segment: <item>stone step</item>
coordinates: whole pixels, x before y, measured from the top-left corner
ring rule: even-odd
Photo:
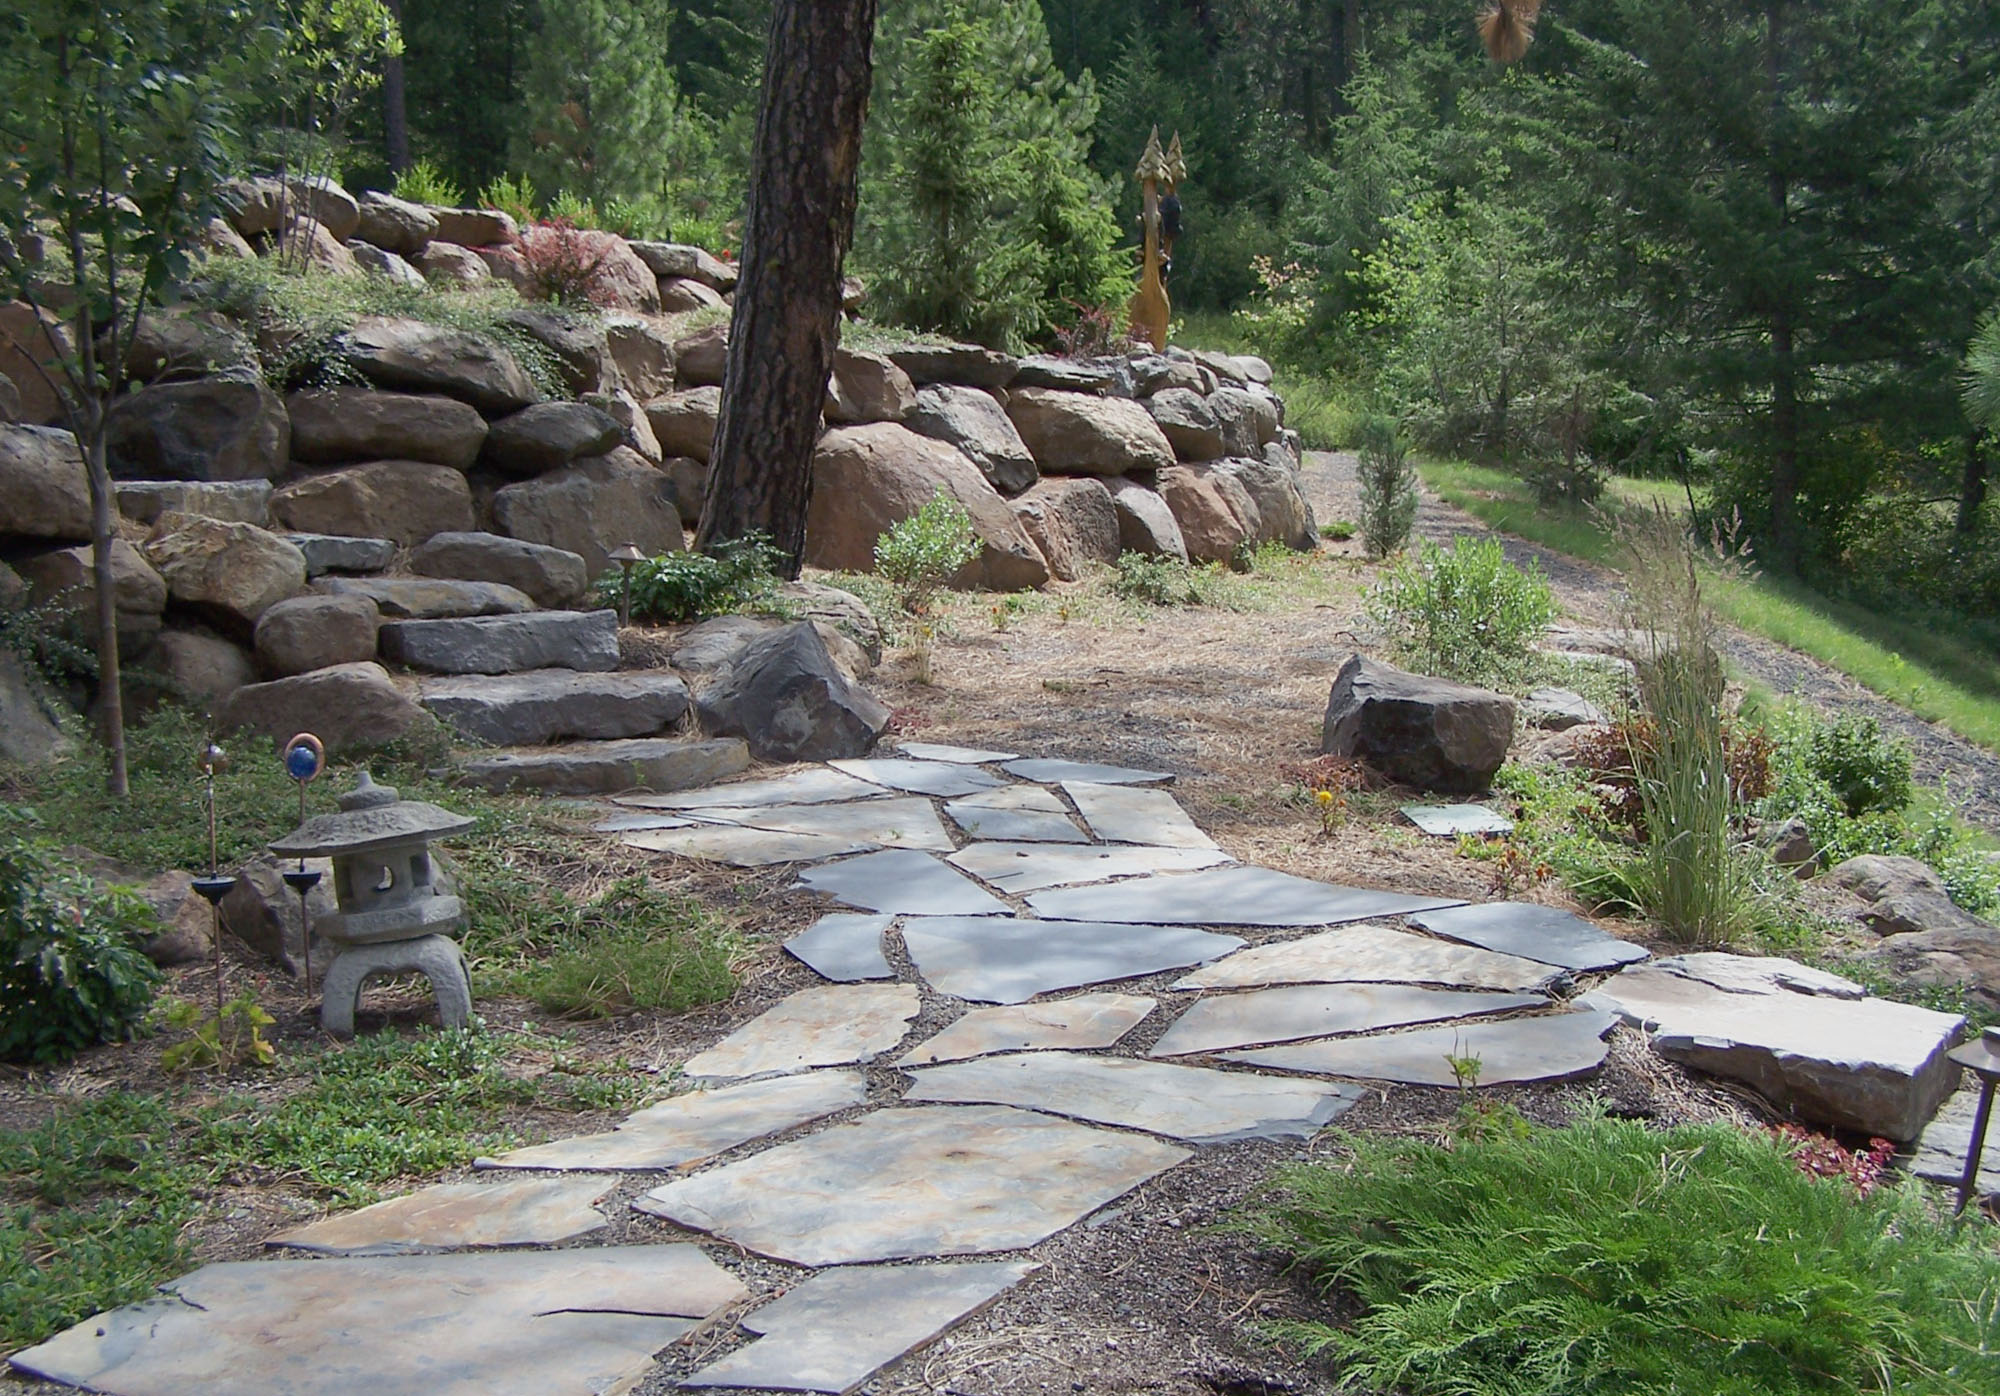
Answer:
[[[608,609],[590,612],[552,611],[458,619],[394,621],[381,626],[379,640],[382,657],[413,669],[440,674],[507,674],[549,668],[608,672],[618,666],[617,613]]]
[[[565,795],[611,794],[629,790],[675,791],[703,786],[749,768],[750,758],[746,742],[734,738],[682,741],[660,737],[579,743],[563,747],[486,753],[466,762],[459,774],[463,783],[491,791],[528,791]]]
[[[689,710],[689,694],[681,678],[666,670],[581,673],[566,669],[543,669],[514,674],[427,678],[420,683],[420,703],[462,736],[494,746],[527,746],[569,740],[605,740],[652,736],[677,724]]]
[[[329,578],[315,584],[315,589],[327,594],[361,596],[373,601],[384,619],[407,620],[457,619],[498,615],[524,614],[537,609],[532,599],[518,588],[500,583],[420,577],[366,578]]]

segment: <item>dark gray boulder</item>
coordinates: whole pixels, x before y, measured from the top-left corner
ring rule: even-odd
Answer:
[[[702,728],[712,736],[743,736],[756,760],[779,762],[860,757],[872,749],[889,722],[889,709],[871,694],[848,681],[838,669],[812,623],[801,620],[752,642],[696,699]]]
[[[1505,760],[1513,736],[1515,711],[1512,699],[1487,690],[1406,672],[1356,654],[1342,667],[1332,686],[1324,718],[1321,751],[1358,759],[1398,782],[1421,789],[1470,794],[1484,789]]]

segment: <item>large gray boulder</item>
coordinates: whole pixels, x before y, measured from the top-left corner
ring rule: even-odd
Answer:
[[[61,541],[86,541],[92,536],[88,475],[75,438],[69,431],[37,425],[0,425],[0,534]]]
[[[687,334],[674,343],[677,380],[682,387],[721,386],[727,359],[728,327],[727,321],[718,321]]]
[[[271,514],[285,529],[300,532],[389,539],[402,546],[416,544],[440,532],[469,531],[473,526],[472,494],[463,472],[447,466],[409,460],[383,460],[308,476],[275,492],[271,502]]]
[[[606,413],[583,402],[550,402],[535,404],[492,423],[479,459],[489,468],[514,477],[530,477],[561,468],[582,457],[602,455],[620,445],[625,435],[617,422]]]
[[[606,315],[602,321],[609,353],[619,378],[633,396],[643,402],[672,390],[677,382],[674,351],[678,322],[665,317],[623,312]]]
[[[434,238],[468,247],[481,247],[510,244],[517,240],[518,227],[512,216],[497,210],[481,208],[455,208],[427,205],[426,209],[435,222]]]
[[[40,764],[65,753],[73,743],[60,726],[64,708],[12,651],[0,646],[0,763],[23,765]]]
[[[707,285],[691,278],[676,278],[660,277],[656,282],[658,309],[661,313],[685,313],[710,308],[720,308],[726,304],[724,297]]]
[[[478,286],[494,279],[487,263],[477,251],[437,240],[407,258],[427,283],[449,288]]]
[[[439,219],[426,207],[378,191],[366,191],[358,201],[356,225],[353,236],[386,251],[407,257],[423,249],[437,234]]]
[[[505,487],[496,493],[490,506],[495,527],[510,537],[565,550],[581,557],[592,579],[610,566],[609,553],[629,542],[650,556],[681,550],[686,546],[673,480],[631,449],[622,446],[604,456],[580,460],[569,468]]]
[[[145,668],[159,675],[167,692],[199,710],[209,711],[239,689],[258,681],[259,676],[251,653],[242,646],[206,629],[173,627],[161,631],[142,659]]]
[[[1235,478],[1255,505],[1257,521],[1253,536],[1257,542],[1279,542],[1294,550],[1311,551],[1318,546],[1317,527],[1310,504],[1304,496],[1296,472],[1263,459],[1233,458],[1217,462],[1212,468]]]
[[[644,404],[646,416],[663,453],[708,462],[719,416],[721,391],[719,387],[705,386],[663,395]]]
[[[584,558],[570,551],[490,533],[458,532],[435,535],[410,553],[409,569],[425,576],[497,583],[520,590],[539,607],[550,609],[568,608],[581,600],[589,584]]]
[[[1015,495],[1031,487],[1038,477],[1035,460],[1005,411],[991,393],[978,388],[946,384],[929,384],[917,390],[914,404],[904,418],[904,424],[916,432],[960,448],[1002,494]]]
[[[213,312],[168,311],[151,314],[141,320],[126,352],[126,369],[131,378],[142,383],[182,381],[215,374],[255,374],[260,368],[257,352],[247,335],[223,317]],[[108,352],[110,345],[100,339],[100,352]]]
[[[1175,462],[1174,448],[1143,405],[1125,398],[1103,398],[1046,388],[1017,386],[1008,390],[1007,413],[1043,473],[1119,475],[1171,467]]]
[[[289,458],[291,425],[282,400],[253,375],[157,384],[120,398],[109,413],[106,432],[107,457],[113,474],[127,479],[234,480],[269,478],[282,472]]]
[[[536,609],[529,596],[510,586],[495,583],[418,577],[376,577],[372,578],[328,578],[314,585],[322,594],[364,599],[374,606],[383,618],[398,620],[427,620],[522,614]]]
[[[215,718],[218,731],[250,730],[280,743],[305,730],[319,736],[331,753],[368,750],[388,745],[426,721],[424,712],[392,680],[380,664],[357,661],[240,688],[217,707]]]
[[[752,642],[696,699],[703,730],[713,736],[744,737],[753,756],[762,761],[785,762],[859,757],[871,750],[887,726],[890,711],[871,694],[849,682],[839,671],[812,624],[801,620]]]
[[[1096,478],[1050,477],[1009,502],[1011,507],[1057,579],[1072,582],[1082,576],[1088,563],[1115,564],[1121,549],[1118,514],[1108,489]]]
[[[670,728],[690,710],[686,685],[674,675],[663,671],[580,673],[562,668],[493,676],[456,676],[423,680],[419,698],[425,708],[461,735],[493,746],[534,745],[566,740],[611,740],[655,735]]]
[[[1234,475],[1217,470],[1208,463],[1174,467],[1157,473],[1158,491],[1168,507],[1183,539],[1188,559],[1200,562],[1231,562],[1243,546],[1255,539],[1261,524],[1261,515],[1245,487]]]
[[[359,239],[353,239],[345,244],[360,269],[365,273],[414,289],[424,289],[428,284],[422,273],[404,257]]]
[[[1937,872],[1917,858],[1897,855],[1862,855],[1839,863],[1824,874],[1825,881],[1853,892],[1865,905],[1860,918],[1878,934],[1889,936],[1922,932],[1987,928],[1991,926],[1954,904]]]
[[[354,197],[332,180],[324,176],[294,177],[285,181],[293,212],[322,224],[337,239],[343,241],[357,235],[360,218],[358,202]]]
[[[123,481],[113,486],[120,515],[137,523],[152,525],[168,514],[184,514],[263,526],[269,522],[269,501],[273,491],[270,481],[260,479],[220,482],[172,481]]]
[[[1146,408],[1164,432],[1178,459],[1185,461],[1207,461],[1221,458],[1225,453],[1223,431],[1215,413],[1202,394],[1183,387],[1166,387],[1145,400]]]
[[[1223,454],[1234,457],[1257,457],[1266,443],[1276,439],[1280,426],[1275,400],[1265,394],[1239,388],[1220,387],[1205,400],[1218,423],[1224,448]]]
[[[1181,562],[1190,560],[1186,543],[1172,510],[1159,492],[1131,479],[1115,477],[1107,481],[1119,527],[1120,551],[1171,558]]]
[[[24,301],[0,301],[0,372],[8,375],[21,399],[16,420],[29,424],[51,425],[63,420],[62,400],[55,387],[63,377],[61,361],[71,353],[71,341],[60,318],[45,307],[32,307]]]
[[[38,606],[54,603],[77,618],[85,634],[95,640],[97,629],[97,592],[93,546],[84,545],[21,557],[15,564],[16,571],[28,584],[30,603]],[[116,621],[120,653],[135,653],[158,633],[168,596],[166,583],[138,549],[122,538],[113,538],[110,553]]]
[[[1070,359],[1047,355],[1031,355],[1019,361],[1009,388],[1042,388],[1098,395],[1135,396],[1135,380],[1124,356],[1107,356],[1090,359]]]
[[[501,322],[521,332],[550,352],[566,390],[577,395],[610,390],[619,383],[618,369],[611,351],[605,322],[595,314],[583,314],[563,308],[539,305],[518,307],[500,315]]]
[[[632,252],[657,277],[665,279],[691,279],[719,292],[734,290],[739,274],[734,266],[719,259],[698,246],[635,239],[628,242]]]
[[[487,415],[501,415],[517,411],[540,398],[539,392],[513,355],[499,345],[469,332],[443,328],[426,322],[367,316],[342,337],[340,352],[345,363],[377,386],[408,391],[440,393],[464,401]]]
[[[337,665],[369,661],[375,657],[379,614],[373,602],[363,596],[307,595],[280,600],[264,612],[256,624],[253,640],[256,656],[266,671],[275,676],[289,676]]]
[[[1860,962],[1873,964],[1895,982],[1911,986],[1958,988],[1990,1010],[2000,1010],[2000,927],[1959,910],[1952,920],[1929,929],[1886,935],[1873,950],[1862,953]]]
[[[281,535],[299,548],[306,561],[308,577],[313,578],[332,573],[361,574],[379,573],[387,568],[395,558],[397,544],[391,539],[340,536],[327,534],[294,532]]]
[[[249,525],[182,516],[169,531],[146,542],[147,559],[165,581],[170,600],[201,613],[228,633],[248,637],[260,616],[274,604],[299,592],[305,585],[305,562],[298,549],[274,533]]]
[[[617,612],[605,610],[592,612],[552,611],[462,619],[416,620],[386,623],[379,632],[383,657],[411,668],[442,674],[502,674],[549,668],[607,672],[618,667]]]
[[[429,462],[464,470],[473,465],[488,434],[487,424],[476,409],[454,398],[436,395],[417,395],[354,387],[297,390],[285,401],[291,422],[291,458],[318,465],[397,459]]]
[[[1512,700],[1494,692],[1421,675],[1411,674],[1356,654],[1341,668],[1332,686],[1323,724],[1321,750],[1327,754],[1357,758],[1396,781],[1423,790],[1470,794],[1484,789],[1504,761],[1513,736],[1515,712]]]
[[[951,384],[983,389],[1004,388],[1013,382],[1018,370],[1018,361],[1005,353],[968,344],[914,346],[890,350],[887,356],[919,386]]]

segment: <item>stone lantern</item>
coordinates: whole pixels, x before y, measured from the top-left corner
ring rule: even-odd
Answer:
[[[477,821],[428,803],[400,800],[394,787],[379,786],[363,771],[354,789],[338,797],[339,813],[317,816],[267,847],[281,857],[331,857],[338,913],[321,918],[316,928],[336,947],[336,956],[322,983],[321,1024],[332,1035],[351,1036],[361,987],[370,976],[413,971],[423,973],[433,986],[445,1027],[464,1027],[472,1016],[469,977],[454,935],[463,923],[462,901],[439,886],[429,841],[471,830]]]

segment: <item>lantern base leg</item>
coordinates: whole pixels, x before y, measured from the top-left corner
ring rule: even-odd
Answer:
[[[429,980],[439,1005],[441,1021],[446,1028],[463,1028],[471,1022],[471,997],[468,971],[459,945],[447,935],[429,935],[410,940],[344,945],[322,979],[321,1028],[335,1037],[352,1037],[360,993],[367,980],[382,975],[419,971]]]

